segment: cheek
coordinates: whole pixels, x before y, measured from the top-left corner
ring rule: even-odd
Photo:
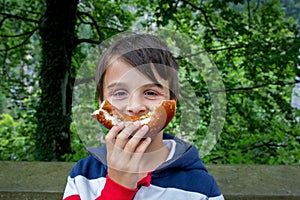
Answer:
[[[125,110],[127,105],[127,101],[123,100],[122,101],[118,100],[115,100],[111,98],[107,98],[112,105],[120,110],[124,111]]]
[[[150,100],[145,100],[145,106],[146,106],[148,110],[153,110],[159,105],[161,105],[159,104],[163,101],[161,100],[165,100],[165,98],[160,98],[162,99]]]

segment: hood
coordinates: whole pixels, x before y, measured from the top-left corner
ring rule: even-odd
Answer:
[[[172,168],[173,169],[179,168],[182,170],[196,169],[200,169],[206,171],[207,171],[202,161],[199,157],[199,153],[195,146],[191,145],[180,139],[169,134],[164,133],[163,138],[165,140],[174,140],[176,143],[175,152],[173,158],[159,166],[154,172],[152,172],[153,175],[162,173],[163,172]],[[101,162],[106,165],[107,164],[106,157],[106,145],[101,146],[103,147],[97,148],[87,148],[87,152],[95,158]]]
[[[202,161],[199,157],[199,153],[195,146],[192,145],[178,138],[168,134],[164,134],[163,140],[173,139],[176,143],[176,146],[174,155],[172,159],[164,163],[154,171],[159,173],[162,171],[168,170],[171,168],[175,168],[173,169],[179,168],[182,170],[199,169],[207,171],[207,170]]]

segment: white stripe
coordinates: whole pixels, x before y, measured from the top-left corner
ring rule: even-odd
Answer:
[[[69,196],[77,194],[76,189],[75,183],[74,182],[72,178],[71,179],[69,175],[67,182],[64,192],[63,199],[64,199]]]
[[[91,180],[86,178],[86,177],[79,175],[74,178],[68,178],[68,182],[65,191],[63,199],[64,198],[75,194],[79,194],[81,199],[82,200],[88,200],[95,199],[100,196],[101,192],[104,187],[106,180],[106,178],[105,177],[101,177],[97,179],[93,179]]]

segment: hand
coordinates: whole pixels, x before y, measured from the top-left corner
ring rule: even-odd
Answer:
[[[143,155],[151,142],[151,138],[144,138],[144,137],[149,129],[147,125],[141,127],[138,121],[126,127],[122,125],[112,127],[108,134],[106,136],[107,153],[108,175],[112,180],[123,186],[131,189],[135,189],[139,180],[141,162]]]

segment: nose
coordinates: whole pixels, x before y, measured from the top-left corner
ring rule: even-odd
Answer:
[[[129,115],[135,116],[145,114],[147,112],[147,108],[142,98],[135,95],[131,95],[128,101],[127,107],[126,110]]]

